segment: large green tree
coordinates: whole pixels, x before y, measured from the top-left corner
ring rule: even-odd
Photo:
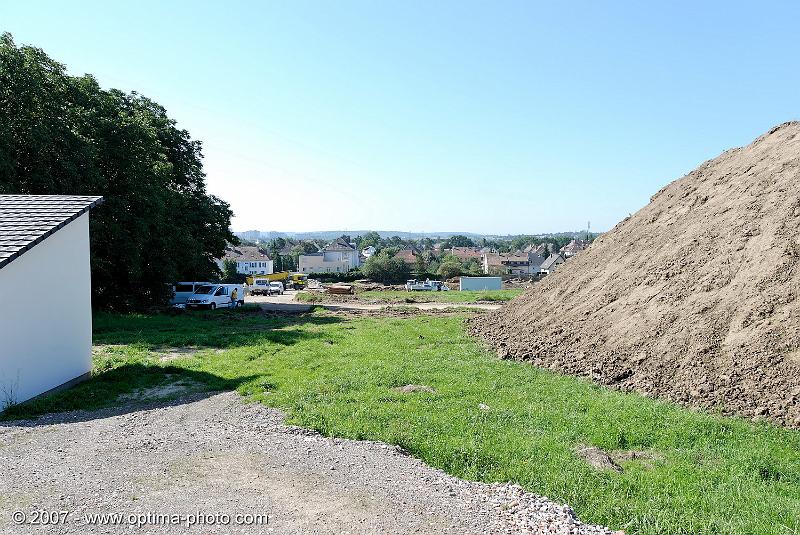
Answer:
[[[91,75],[77,77],[66,75],[65,68],[36,47],[17,46],[9,34],[0,35],[0,194],[51,194],[102,195],[106,202],[91,214],[92,278],[95,306],[110,308],[138,308],[164,302],[169,294],[167,283],[182,279],[197,280],[219,274],[214,259],[222,255],[227,241],[236,242],[228,227],[232,213],[227,203],[207,193],[202,165],[201,145],[184,130],[178,129],[163,107],[139,94],[102,89]]]
[[[404,282],[408,277],[410,273],[410,269],[402,259],[396,258],[388,252],[383,251],[370,257],[361,268],[362,273],[368,278],[374,281],[388,284]]]

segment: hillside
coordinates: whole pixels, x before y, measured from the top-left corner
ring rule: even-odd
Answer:
[[[472,331],[488,340],[502,356],[527,361],[562,372],[584,376],[606,385],[747,417],[763,417],[788,426],[800,428],[800,303],[797,299],[800,285],[800,121],[780,125],[745,147],[727,151],[659,191],[645,207],[596,240],[592,246],[501,310],[474,320]]]

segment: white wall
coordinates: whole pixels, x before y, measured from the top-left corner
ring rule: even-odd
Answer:
[[[264,275],[273,273],[273,260],[258,260],[256,261],[237,261],[237,271],[238,273],[247,275],[258,274]],[[257,267],[250,266],[255,263]]]
[[[341,273],[348,272],[351,268],[350,261],[325,261],[323,256],[319,255],[299,255],[298,271],[302,273]]]
[[[14,389],[14,402],[23,401],[89,372],[91,368],[91,290],[89,256],[89,216],[87,212],[0,269],[0,379],[0,403],[6,403],[9,389]]]

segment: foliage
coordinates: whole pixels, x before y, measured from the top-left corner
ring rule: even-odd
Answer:
[[[483,274],[483,270],[481,264],[475,259],[469,259],[468,261],[464,262],[462,266],[462,270],[463,274],[468,275],[473,275],[477,276]]]
[[[236,283],[240,282],[240,275],[237,270],[237,262],[232,259],[225,259],[223,262],[222,276],[222,280],[227,283]]]
[[[200,143],[175,125],[160,105],[138,94],[102,89],[92,76],[67,76],[64,66],[50,59],[41,49],[25,46],[17,47],[8,33],[0,36],[0,193],[102,195],[106,201],[91,214],[91,262],[94,305],[109,308],[138,308],[167,301],[168,283],[177,280],[202,280],[219,275],[214,259],[221,256],[227,242],[239,242],[229,231],[231,211],[227,203],[206,193]]]
[[[358,238],[358,244],[360,251],[370,246],[373,246],[377,249],[381,248],[382,244],[382,239],[378,233],[374,231],[370,231],[363,235]]]
[[[94,341],[107,347],[96,357],[92,379],[71,389],[14,407],[8,416],[27,417],[45,412],[112,406],[121,394],[188,378],[210,391],[234,388],[251,399],[285,410],[290,424],[312,428],[328,436],[360,440],[377,440],[399,445],[410,454],[457,477],[487,482],[514,482],[535,493],[572,506],[584,521],[607,525],[630,534],[713,534],[726,533],[791,534],[800,530],[800,432],[697,411],[634,394],[608,390],[581,379],[558,374],[524,363],[498,359],[464,333],[464,316],[420,315],[407,319],[370,317],[353,319],[321,313],[287,317],[266,316],[250,311],[226,311],[170,316],[97,314]],[[574,453],[583,444],[603,448],[623,466],[620,472],[594,469]],[[160,363],[157,351],[164,347],[199,347],[199,353]],[[422,384],[435,388],[435,393],[402,394],[392,389],[407,384]]]
[[[443,247],[448,249],[454,247],[474,247],[475,245],[474,241],[468,237],[461,235],[454,235],[446,240]]]
[[[445,280],[460,276],[463,272],[463,267],[460,261],[446,260],[440,263],[437,273]]]
[[[426,273],[428,269],[428,265],[427,254],[421,253],[415,256],[415,272],[420,276]]]
[[[410,273],[410,269],[402,259],[396,258],[385,250],[370,257],[361,268],[364,276],[374,281],[390,284],[404,282],[408,277]]]
[[[292,263],[290,259],[287,263],[287,256],[279,254],[280,252],[286,245],[286,239],[278,237],[270,241],[267,246],[268,253],[273,262],[273,272],[280,272],[285,270],[289,270]]]

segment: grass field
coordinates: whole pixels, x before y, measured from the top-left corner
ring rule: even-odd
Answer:
[[[130,316],[98,315],[95,319],[95,344],[106,344],[96,359],[95,377],[75,388],[28,405],[13,407],[5,417],[29,416],[47,411],[110,406],[118,395],[180,379],[211,389],[237,389],[252,400],[285,409],[291,423],[313,428],[325,434],[356,439],[382,440],[399,445],[429,464],[461,477],[484,481],[516,481],[529,490],[571,505],[585,521],[646,534],[800,534],[800,432],[687,410],[668,403],[609,390],[520,363],[498,360],[465,334],[462,316],[416,316],[408,319],[370,317],[350,318],[319,313],[293,317],[264,317],[245,310],[175,316]],[[644,452],[644,458],[622,462],[623,472],[595,470],[574,454],[575,447],[592,444],[612,453],[630,450]],[[180,359],[160,362],[157,357],[162,348],[192,345],[203,349]],[[437,393],[400,394],[391,388],[407,384],[428,385]]]
[[[510,289],[506,290],[482,291],[457,291],[435,292],[411,292],[391,290],[387,291],[368,291],[355,293],[355,298],[366,301],[378,301],[394,303],[403,303],[440,302],[458,304],[481,302],[503,302],[508,301],[521,294],[523,290],[517,289]],[[296,297],[297,301],[309,302],[324,302],[327,295],[308,292],[299,292]]]

